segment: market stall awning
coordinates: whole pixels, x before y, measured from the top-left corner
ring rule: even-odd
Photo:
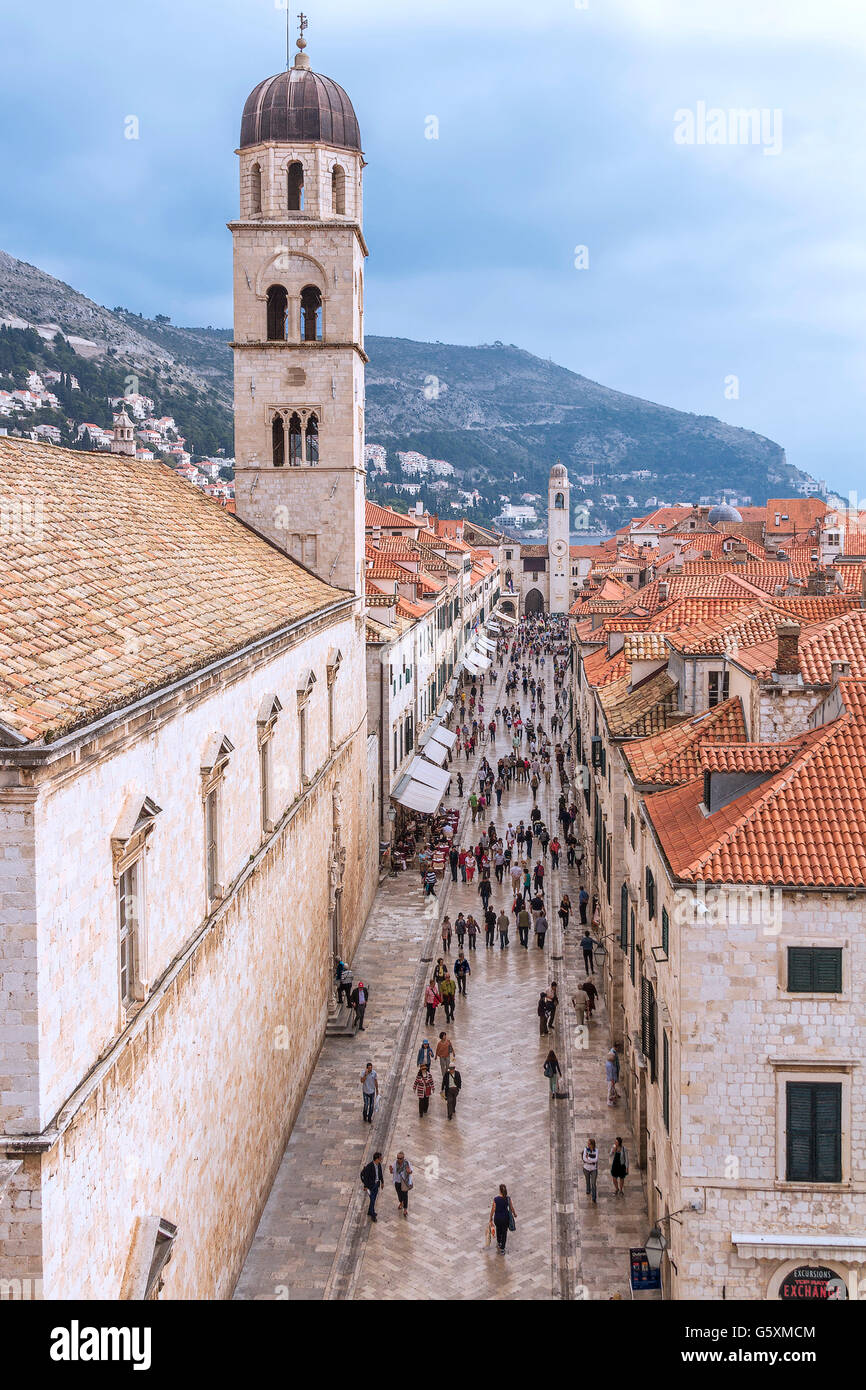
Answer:
[[[477,638],[478,645],[483,651],[495,654],[497,649],[495,642],[490,641],[487,637],[482,635]]]
[[[513,625],[517,625],[517,619],[511,615],[497,609],[495,614],[497,621],[501,621]]]
[[[442,707],[442,714],[447,716],[453,711],[453,702],[448,699]],[[454,682],[454,690],[456,690],[456,682]],[[453,693],[450,688],[449,686],[449,693]]]
[[[468,663],[470,662],[481,671],[487,670],[491,664],[490,659],[482,652],[477,648],[473,648],[464,654],[464,662]]]

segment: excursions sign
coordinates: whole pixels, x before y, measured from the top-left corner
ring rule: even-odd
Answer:
[[[822,1299],[842,1300],[847,1298],[847,1291],[845,1281],[835,1270],[826,1266],[813,1266],[803,1265],[793,1269],[783,1277],[779,1289],[779,1298],[783,1300]]]

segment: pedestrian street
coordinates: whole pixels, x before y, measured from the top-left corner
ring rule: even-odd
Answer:
[[[478,883],[451,882],[448,866],[435,898],[424,899],[419,873],[408,871],[382,882],[353,961],[354,971],[371,985],[364,1034],[326,1039],[234,1295],[242,1299],[628,1299],[628,1247],[643,1244],[647,1229],[646,1203],[624,1106],[607,1107],[604,1062],[609,1042],[603,999],[585,1030],[571,1002],[584,972],[576,907],[579,881],[563,855],[558,873],[545,863],[545,905],[550,926],[544,949],[520,946],[513,916],[508,948],[486,947]],[[464,950],[471,966],[466,998],[458,996],[453,1025],[438,1007],[435,1027],[425,1027],[423,993],[442,948],[439,922],[462,911],[482,923],[475,952]],[[432,1067],[436,1087],[427,1115],[421,1118],[413,1087],[418,1049],[426,1036],[434,1047],[442,1029],[450,1036],[463,1084],[453,1121],[447,1121],[438,1061]],[[453,759],[451,805],[458,805],[456,772],[463,773],[465,792],[455,844],[466,846],[482,832],[482,816],[473,829],[467,801],[482,753],[492,765],[510,749],[510,735],[500,721],[495,748],[482,743],[468,761],[462,754]],[[487,1218],[500,1181],[506,1183],[517,1217],[504,1257],[484,1242]],[[528,822],[533,803],[530,785],[516,782],[484,816],[503,835],[508,823]],[[370,1222],[358,1171],[381,1148],[386,1185],[378,1200],[378,1222]],[[401,1148],[415,1171],[407,1219],[401,1218],[388,1168]],[[633,1160],[623,1199],[614,1198],[607,1154],[615,1134],[622,1136]],[[362,1122],[360,1077],[369,1059],[379,1074],[380,1103],[371,1126]],[[600,1149],[597,1206],[586,1196],[579,1156],[590,1133]],[[536,1006],[540,992],[556,979],[561,1003],[551,1035],[540,1036]],[[558,775],[555,766],[550,785],[538,788],[539,807],[552,835],[557,831]],[[552,1100],[541,1068],[550,1047],[557,1053],[567,1098]],[[492,907],[510,912],[514,892],[507,877],[501,886],[493,879]],[[563,935],[556,909],[565,890],[575,906],[569,930]],[[485,699],[485,720],[505,699],[502,674],[494,664],[498,691]],[[550,659],[545,666],[547,720],[554,709]],[[520,689],[510,698],[529,709]],[[454,940],[447,963],[452,969],[458,943]]]

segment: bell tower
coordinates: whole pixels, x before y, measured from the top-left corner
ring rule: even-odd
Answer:
[[[362,595],[365,505],[363,296],[366,249],[362,228],[362,157],[358,124],[350,100],[339,85],[309,68],[302,14],[294,66],[258,84],[244,106],[240,140],[240,218],[228,225],[233,237],[235,478],[237,516],[332,584]]]
[[[569,611],[571,594],[570,535],[570,488],[567,471],[562,464],[558,463],[551,470],[549,481],[548,520],[549,604],[549,611],[553,614],[565,614]]]

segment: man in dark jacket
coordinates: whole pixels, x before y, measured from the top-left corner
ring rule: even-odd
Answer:
[[[378,1194],[384,1185],[384,1179],[382,1167],[382,1155],[381,1151],[376,1151],[371,1161],[361,1170],[360,1177],[369,1197],[368,1215],[373,1222],[377,1221],[375,1206]]]
[[[355,1011],[355,1022],[359,1031],[364,1031],[364,1016],[369,997],[369,987],[360,979],[352,991],[350,998],[351,1005]]]
[[[447,1117],[449,1121],[453,1118],[456,1108],[457,1100],[462,1084],[462,1080],[460,1072],[456,1070],[455,1065],[452,1059],[443,1077],[442,1086],[442,1091],[446,1098],[447,1106]]]
[[[457,875],[459,860],[459,851],[453,844],[449,852],[449,861],[452,879],[453,882],[457,883]]]

